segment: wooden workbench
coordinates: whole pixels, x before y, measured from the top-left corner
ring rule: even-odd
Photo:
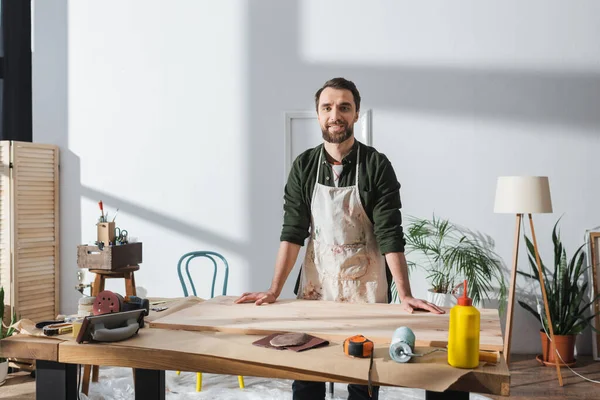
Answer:
[[[151,313],[145,328],[134,337],[123,342],[77,344],[72,337],[64,336],[54,339],[19,336],[8,338],[1,342],[0,352],[1,356],[37,359],[37,399],[76,399],[76,364],[129,367],[136,368],[136,399],[164,399],[165,391],[164,370],[198,371],[223,374],[366,384],[369,360],[350,358],[341,352],[341,342],[332,335],[328,346],[303,352],[269,349],[251,345],[262,336],[245,333],[198,330],[179,330],[152,328],[148,326],[163,323],[165,319],[186,315],[185,308],[160,318],[163,314]],[[401,386],[426,389],[428,394],[445,393],[450,398],[468,398],[468,391],[509,396],[510,375],[502,357],[497,365],[480,364],[478,368],[471,370],[453,368],[447,364],[445,353],[438,352],[422,358],[415,357],[410,363],[402,364],[391,361],[388,352],[388,345],[382,340],[377,340],[372,375],[374,385]],[[250,305],[238,305],[252,312],[266,312],[263,308]],[[222,298],[218,300],[196,303],[214,305],[227,300]],[[364,326],[371,325],[370,321],[363,321]]]

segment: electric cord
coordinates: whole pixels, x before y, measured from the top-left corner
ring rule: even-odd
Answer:
[[[593,380],[582,375],[575,371],[569,366],[565,363],[555,346],[555,352],[556,354],[560,359],[564,366],[565,366],[573,373],[583,379],[590,382],[595,383],[599,383],[600,385],[600,381]],[[539,302],[539,300],[536,295],[536,299],[538,300],[537,307],[538,314],[540,315],[540,320],[542,324],[542,327],[549,341],[552,342],[552,341],[544,325],[542,318],[542,306]]]

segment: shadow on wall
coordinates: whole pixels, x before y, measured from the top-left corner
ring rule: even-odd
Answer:
[[[301,1],[266,1],[248,3],[247,42],[249,132],[252,136],[250,154],[249,177],[253,191],[250,206],[253,227],[258,231],[253,232],[250,256],[253,264],[272,266],[274,258],[273,243],[278,241],[282,192],[281,171],[272,164],[283,165],[283,115],[273,115],[273,98],[281,99],[281,113],[286,110],[311,109],[314,92],[326,80],[335,76],[344,76],[356,82],[365,102],[373,109],[403,110],[468,118],[515,121],[582,127],[597,131],[600,127],[600,116],[596,105],[600,103],[600,73],[585,72],[452,68],[428,65],[414,66],[380,66],[375,59],[372,66],[337,65],[329,63],[309,62],[302,58],[300,44],[302,40]],[[269,282],[257,281],[261,274],[254,274],[250,287],[254,289],[266,287]],[[296,278],[293,271],[288,280]]]
[[[248,133],[252,138],[248,152],[249,162],[246,179],[252,191],[246,206],[253,232],[246,243],[234,243],[231,239],[197,227],[192,224],[157,213],[132,202],[81,185],[79,159],[68,151],[68,111],[67,26],[61,41],[65,49],[58,56],[65,72],[59,72],[56,81],[44,84],[60,86],[58,99],[53,97],[60,121],[57,130],[65,134],[56,141],[63,148],[61,180],[75,186],[61,202],[62,241],[61,250],[64,268],[75,267],[74,247],[81,239],[81,198],[102,199],[109,205],[186,235],[194,237],[246,259],[248,263],[260,269],[259,273],[250,274],[247,290],[265,290],[268,286],[276,254],[281,224],[283,150],[283,108],[278,115],[273,113],[273,98],[281,99],[281,107],[287,109],[305,109],[311,104],[314,91],[326,80],[334,76],[344,76],[357,82],[365,102],[375,109],[409,110],[453,116],[498,119],[546,124],[550,123],[599,129],[600,121],[597,105],[600,101],[600,75],[591,73],[577,73],[542,71],[475,70],[429,66],[376,66],[361,66],[308,63],[301,57],[300,1],[267,0],[247,3],[247,89]],[[64,14],[58,21],[67,20],[67,1],[59,7],[53,2],[54,9],[40,15]],[[72,303],[78,293],[74,290],[61,293],[61,304]],[[69,288],[76,285],[76,273],[66,272],[66,284]],[[293,286],[297,271],[290,273],[287,287]],[[51,103],[42,98],[38,108]]]
[[[249,252],[248,245],[199,227],[190,222],[163,214],[109,193],[94,189],[85,185],[80,185],[81,189],[81,196],[93,200],[102,199],[104,205],[114,209],[118,208],[120,213],[126,213],[151,222],[156,225],[169,230],[177,232],[189,237],[198,238],[211,244],[211,246],[225,249],[229,254],[244,255]],[[180,254],[173,258],[175,264]]]
[[[68,0],[57,0],[49,2],[36,2],[35,12],[32,18],[33,39],[32,52],[32,75],[33,83],[32,104],[34,113],[33,124],[33,141],[58,145],[60,150],[59,161],[60,198],[59,202],[60,268],[60,312],[69,314],[77,312],[77,300],[80,295],[75,288],[79,282],[77,274],[78,270],[75,249],[81,238],[81,230],[80,161],[78,156],[69,150],[68,141],[69,80],[68,57]],[[63,190],[66,186],[70,190]]]

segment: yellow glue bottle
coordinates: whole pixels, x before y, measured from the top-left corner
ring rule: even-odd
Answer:
[[[476,308],[472,306],[472,299],[467,296],[467,281],[463,281],[464,289],[462,297],[457,297],[457,304],[450,311],[448,347],[448,362],[451,366],[461,368],[476,368],[479,363],[480,320],[480,312]]]

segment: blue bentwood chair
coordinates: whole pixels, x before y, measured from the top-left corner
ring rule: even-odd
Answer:
[[[211,289],[211,298],[214,298],[215,285],[218,272],[218,266],[217,259],[221,260],[224,270],[224,275],[221,295],[225,296],[227,291],[229,268],[227,260],[221,254],[210,251],[193,251],[185,254],[178,260],[177,271],[183,290],[185,297],[189,297],[190,293],[182,272],[182,266],[185,260],[185,273],[187,277],[187,281],[191,289],[191,295],[197,296],[196,288],[195,286],[189,270],[190,263],[193,259],[201,257],[210,259],[213,264],[213,269]],[[202,388],[202,372],[197,372],[196,392],[200,392]],[[245,387],[243,376],[238,376],[238,382],[241,389]],[[177,371],[178,376],[181,371]]]

